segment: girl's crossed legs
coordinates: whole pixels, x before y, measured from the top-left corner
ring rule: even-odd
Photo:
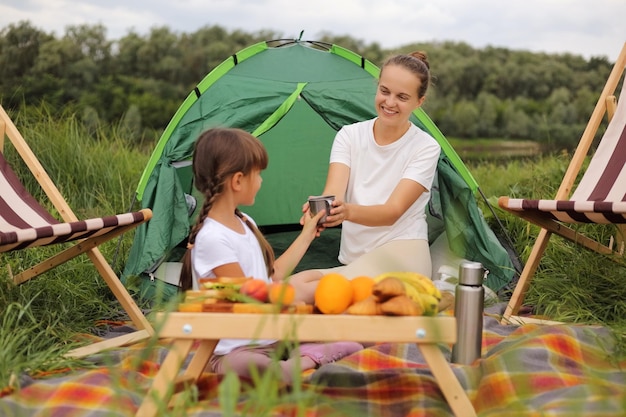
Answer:
[[[252,379],[253,369],[259,374],[272,370],[280,377],[282,381],[289,384],[293,381],[296,372],[302,372],[340,359],[362,349],[362,345],[356,342],[310,343],[304,343],[290,351],[280,341],[269,345],[252,345],[239,347],[224,355],[214,355],[210,358],[209,365],[211,371],[222,375],[232,370],[241,377]],[[282,357],[276,357],[282,352]]]

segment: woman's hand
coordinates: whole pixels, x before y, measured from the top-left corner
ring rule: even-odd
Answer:
[[[340,224],[344,221],[348,219],[348,215],[349,205],[344,202],[345,201],[335,199],[332,203],[332,207],[330,211],[330,215],[326,217],[326,221],[322,224],[324,228],[336,226]]]

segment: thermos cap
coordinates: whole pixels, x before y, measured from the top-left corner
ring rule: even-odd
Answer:
[[[483,283],[485,276],[485,270],[480,262],[463,261],[459,268],[459,283],[462,285],[479,286],[483,285]]]

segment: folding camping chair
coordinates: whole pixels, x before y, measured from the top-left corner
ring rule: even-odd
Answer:
[[[611,72],[561,183],[554,200],[535,200],[500,197],[498,203],[500,207],[542,228],[534,244],[531,253],[504,313],[503,322],[510,321],[511,317],[521,320],[517,315],[530,285],[530,281],[537,269],[550,237],[554,233],[596,252],[610,256],[615,260],[621,260],[624,253],[624,235],[626,227],[626,97],[622,94],[616,106],[615,93],[626,67],[626,42]],[[611,238],[608,244],[599,242],[566,225],[570,223],[616,224],[616,238]],[[609,123],[587,168],[573,193],[574,183],[579,174],[605,113]],[[626,88],[622,86],[622,91],[626,93]]]
[[[52,245],[75,241],[73,245],[42,262],[13,276],[14,284],[20,284],[70,260],[79,255],[86,253],[130,318],[137,331],[70,351],[68,356],[81,357],[110,348],[134,343],[148,338],[154,334],[154,330],[97,247],[101,244],[116,237],[150,219],[153,213],[148,209],[116,215],[79,221],[1,105],[0,108],[0,253],[35,247]],[[60,222],[45,209],[24,187],[4,157],[4,138],[7,137],[64,221]]]

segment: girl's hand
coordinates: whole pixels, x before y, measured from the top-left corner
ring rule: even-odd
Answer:
[[[303,214],[300,219],[300,223],[303,227],[305,224],[306,220],[310,219],[312,215],[310,212],[310,206],[308,200],[303,204],[302,209]],[[316,233],[315,237],[319,237],[321,233],[325,228],[322,224],[318,224]]]
[[[324,210],[320,212],[313,216],[308,208],[307,210],[303,215],[301,219],[301,223],[303,226],[302,234],[306,235],[311,237],[311,240],[316,237],[319,237],[323,227],[317,224],[325,214]]]
[[[303,205],[302,208],[302,212],[303,214],[300,219],[300,223],[303,227],[305,223],[305,216],[310,218],[311,217],[309,211],[309,204],[307,200]]]

